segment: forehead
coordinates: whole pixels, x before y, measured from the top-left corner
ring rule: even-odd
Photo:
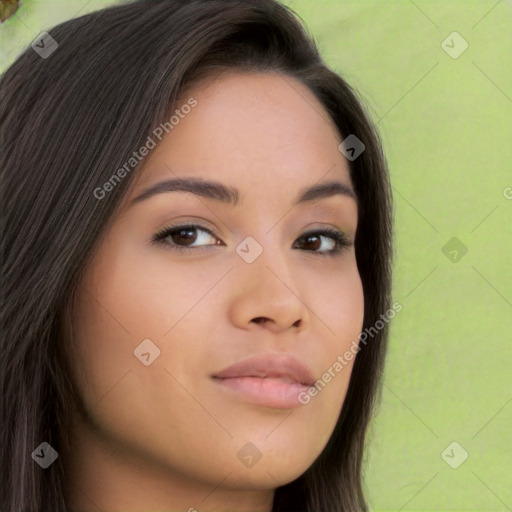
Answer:
[[[308,88],[295,78],[277,73],[254,73],[229,71],[216,76],[205,78],[181,94],[175,106],[173,126],[146,158],[132,188],[130,199],[134,199],[144,189],[162,180],[191,177],[217,180],[237,187],[241,192],[241,199],[257,199],[258,193],[276,191],[276,199],[281,202],[284,194],[296,196],[299,190],[318,182],[338,180],[351,187],[348,163],[338,148],[341,139],[336,127],[322,104]],[[192,109],[179,107],[188,104],[196,104]]]

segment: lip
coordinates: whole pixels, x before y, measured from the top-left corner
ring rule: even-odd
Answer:
[[[279,353],[267,354],[269,353],[246,359],[211,376],[214,382],[229,392],[243,399],[257,404],[275,408],[288,409],[305,405],[298,400],[300,394],[307,391],[314,384],[315,379],[310,369],[296,358],[288,354]]]

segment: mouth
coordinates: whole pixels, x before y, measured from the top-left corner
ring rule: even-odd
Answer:
[[[266,354],[251,358],[231,366],[212,376],[213,381],[234,398],[269,407],[281,409],[290,409],[304,405],[299,399],[301,393],[305,393],[314,384],[315,380],[309,368],[295,358],[286,354],[279,353],[277,354]]]

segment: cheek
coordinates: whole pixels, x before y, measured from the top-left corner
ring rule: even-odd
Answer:
[[[335,331],[340,334],[340,338],[346,340],[347,335],[353,336],[358,335],[362,327],[364,315],[364,298],[362,284],[358,273],[355,272],[342,279],[342,284],[332,290],[333,299],[328,302],[329,312],[332,316]]]
[[[190,354],[186,338],[187,321],[178,322],[190,307],[181,302],[182,295],[176,293],[187,279],[178,272],[162,277],[159,271],[153,267],[141,272],[132,271],[141,263],[132,251],[121,258],[108,259],[105,254],[98,255],[80,288],[81,292],[74,311],[74,329],[72,342],[76,353],[75,375],[82,399],[90,419],[99,430],[127,446],[151,454],[152,458],[172,460],[177,466],[185,458],[184,447],[192,451],[189,438],[190,432],[207,443],[212,425],[190,397],[200,395],[191,384],[185,389],[179,384],[186,381],[184,376],[201,367]],[[144,339],[150,339],[160,351],[159,356],[146,367],[133,353]],[[201,461],[190,459],[189,470],[201,465]],[[200,298],[191,293],[187,302],[196,302]],[[173,326],[177,325],[166,338],[165,335]]]
[[[338,279],[331,274],[331,278],[323,281],[323,285],[312,287],[310,292],[311,308],[315,313],[310,320],[318,326],[318,332],[324,333],[321,348],[321,358],[323,364],[318,377],[317,393],[303,399],[315,402],[319,410],[319,414],[330,419],[326,421],[333,426],[341,409],[348,386],[354,362],[358,352],[359,338],[363,324],[364,314],[364,297],[362,283],[355,262],[350,270],[339,274]],[[316,354],[310,353],[313,359]]]
[[[209,265],[182,265],[164,248],[158,250],[145,244],[135,244],[127,238],[119,237],[113,242],[111,251],[107,245],[94,263],[94,270],[90,275],[86,284],[91,294],[122,329],[130,334],[134,343],[149,337],[164,338],[175,325],[192,311],[199,302],[203,300],[224,271],[217,267],[212,271]]]
[[[145,338],[149,338],[152,325],[147,313],[152,307],[141,308],[140,304],[152,300],[149,290],[143,286],[138,268],[135,254],[121,251],[113,243],[106,240],[99,251],[92,260],[79,287],[79,297],[75,305],[74,314],[73,348],[77,355],[75,370],[85,404],[92,406],[100,401],[132,368],[135,360],[133,351]]]
[[[74,310],[74,329],[72,342],[76,354],[75,373],[83,401],[97,421],[116,430],[125,425],[132,425],[126,432],[127,436],[133,434],[133,424],[139,422],[141,432],[145,418],[151,417],[159,408],[165,416],[162,406],[172,400],[184,403],[174,409],[172,424],[185,424],[195,417],[180,418],[180,411],[187,411],[185,404],[190,398],[171,377],[169,373],[180,382],[199,368],[205,368],[204,348],[200,345],[207,337],[211,324],[208,318],[217,314],[207,293],[218,279],[218,272],[205,269],[192,272],[170,267],[168,254],[164,251],[155,259],[148,258],[146,246],[139,249],[119,239],[110,246],[106,242],[94,259],[80,286],[80,294]],[[151,340],[159,354],[147,367],[133,354],[145,339]],[[203,321],[197,322],[198,315]],[[129,411],[136,411],[135,416]]]
[[[355,260],[338,272],[334,272],[323,276],[321,280],[312,280],[307,283],[308,304],[315,314],[311,313],[311,322],[319,325],[317,329],[325,333],[325,338],[324,346],[330,354],[346,350],[353,340],[357,341],[362,328],[364,316],[364,297],[362,284]]]
[[[76,358],[74,366],[75,376],[85,404],[92,408],[125,376],[132,366],[133,352],[136,343],[131,331],[132,326],[127,322],[125,316],[120,314],[122,306],[118,300],[113,302],[96,287],[87,287],[91,284],[84,282],[80,289],[81,293],[74,309],[73,336],[71,341]],[[108,279],[104,284],[108,286]]]

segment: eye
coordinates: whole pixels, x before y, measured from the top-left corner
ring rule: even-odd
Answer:
[[[188,224],[179,226],[165,228],[154,236],[153,241],[159,244],[168,244],[173,250],[182,251],[186,251],[193,250],[193,248],[208,245],[225,245],[213,234],[211,230],[203,226],[196,224]],[[208,239],[214,239],[213,243],[196,244],[196,242],[208,242]],[[199,232],[203,232],[203,236],[196,234]]]
[[[197,224],[187,224],[178,226],[164,228],[153,237],[153,243],[164,245],[173,250],[180,251],[191,251],[202,246],[226,245],[208,228]],[[352,245],[343,232],[333,229],[328,228],[309,232],[297,239],[294,248],[302,249],[307,252],[318,254],[322,256],[334,256],[340,254],[343,249]]]
[[[305,249],[306,251],[316,253],[322,256],[335,256],[339,254],[346,248],[352,245],[343,232],[329,228],[320,230],[308,232],[298,239],[298,241],[303,241],[302,245],[313,247],[310,249]],[[321,247],[325,239],[328,242],[323,245],[328,247],[323,250],[317,250]]]

